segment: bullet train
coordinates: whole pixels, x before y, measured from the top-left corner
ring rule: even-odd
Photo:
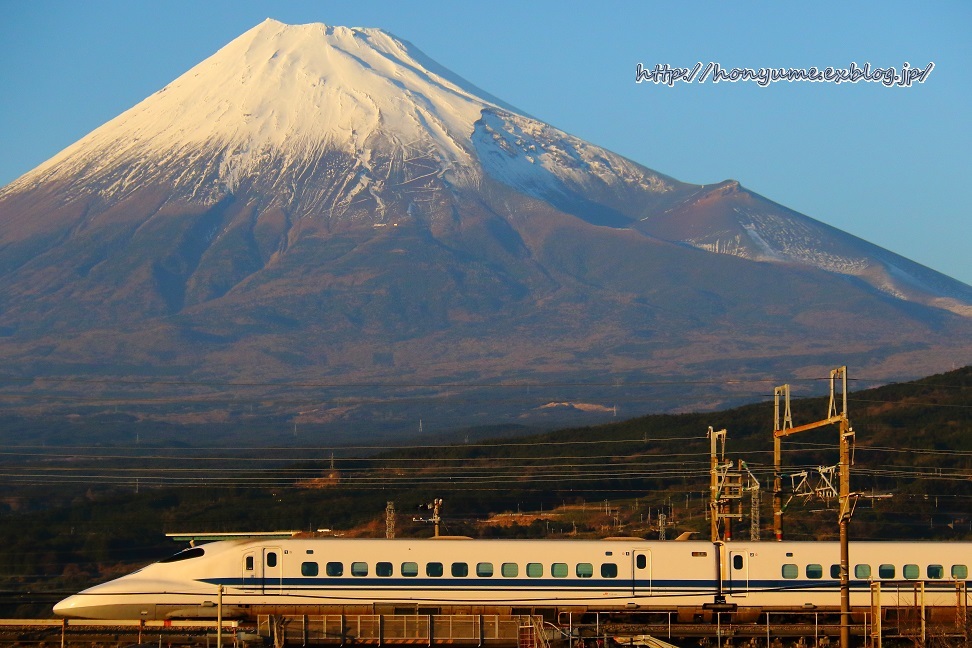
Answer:
[[[819,609],[839,610],[839,544],[834,542],[748,542],[652,541],[635,538],[588,540],[356,539],[298,537],[282,539],[253,538],[218,541],[195,546],[125,576],[92,587],[58,602],[53,612],[67,618],[145,620],[216,618],[219,609],[224,618],[252,619],[261,614],[415,614],[517,614],[529,610],[568,612],[677,610],[688,618],[708,604],[721,603],[754,619],[762,611]],[[870,605],[870,583],[887,581],[885,592],[909,589],[909,582],[924,582],[926,606],[955,609],[958,596],[969,597],[972,543],[852,542],[850,548],[851,605],[862,610]]]

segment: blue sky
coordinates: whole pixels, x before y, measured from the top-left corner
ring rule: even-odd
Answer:
[[[158,89],[263,19],[383,28],[412,43],[446,67],[525,112],[658,171],[687,182],[710,183],[730,178],[767,197],[972,285],[972,218],[965,195],[972,175],[972,3],[846,3],[602,2],[595,4],[495,0],[490,3],[321,1],[262,2],[254,0],[194,2],[0,0],[0,185],[4,185]],[[713,62],[724,67],[847,67],[853,62],[884,68],[936,64],[925,83],[902,89],[874,83],[776,83],[764,88],[752,82],[661,85],[634,83],[636,65],[686,67]]]

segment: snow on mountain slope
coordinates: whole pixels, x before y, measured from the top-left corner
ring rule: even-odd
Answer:
[[[636,228],[653,237],[686,244],[711,253],[726,254],[755,261],[808,267],[860,279],[883,293],[898,299],[926,304],[965,316],[972,316],[972,288],[962,283],[884,249],[771,201],[742,187],[735,181],[726,181],[715,185],[698,187],[666,209],[654,212],[639,220]]]
[[[526,116],[445,70],[412,46],[381,30],[325,26],[321,24],[289,26],[270,19],[251,29],[153,95],[83,138],[0,192],[0,196],[51,183],[63,183],[61,191],[68,201],[92,194],[116,204],[146,185],[162,181],[173,188],[169,198],[211,205],[248,187],[261,195],[261,207],[280,206],[297,215],[322,214],[338,218],[348,205],[363,197],[374,202],[377,223],[395,191],[430,176],[442,182],[436,187],[476,188],[486,165],[488,173],[538,198],[583,191],[594,181],[615,192],[622,183],[648,191],[666,191],[674,182]],[[533,147],[535,159],[525,150],[510,154],[520,144]],[[313,185],[337,185],[338,191],[321,191]]]
[[[617,155],[581,140],[541,122],[516,115],[485,111],[472,137],[479,159],[488,173],[508,185],[535,197],[546,198],[552,192],[581,192],[593,190],[600,186],[617,188],[624,184],[633,185],[647,192],[662,192],[671,191],[680,184],[660,174],[651,172]]]
[[[212,203],[235,190],[243,178],[273,169],[276,177],[262,180],[268,191],[293,197],[293,179],[308,171],[329,152],[340,151],[352,155],[366,174],[376,150],[396,151],[403,160],[432,155],[449,181],[461,185],[474,181],[469,138],[483,108],[500,108],[450,80],[424,69],[409,46],[380,30],[331,27],[320,24],[289,26],[270,19],[245,33],[158,92],[101,127],[6,188],[4,194],[65,178],[72,187],[96,187],[103,198],[117,200],[154,180],[171,181],[181,197]]]

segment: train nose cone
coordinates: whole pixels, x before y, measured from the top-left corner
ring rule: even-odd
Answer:
[[[73,611],[77,603],[77,596],[73,595],[62,600],[53,606],[53,613],[62,617],[74,617]]]

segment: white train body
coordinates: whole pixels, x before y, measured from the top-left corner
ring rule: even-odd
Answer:
[[[91,587],[56,604],[54,612],[64,617],[103,619],[215,618],[219,585],[223,586],[221,602],[225,618],[271,613],[314,614],[339,611],[363,613],[390,609],[480,613],[500,609],[554,609],[559,611],[630,610],[689,610],[714,601],[718,595],[745,611],[839,608],[839,545],[834,542],[659,542],[635,539],[578,540],[367,539],[297,538],[228,540],[198,546],[120,578]],[[969,584],[972,543],[852,542],[850,546],[851,606],[870,606],[870,584],[878,581],[924,581],[926,606],[955,607],[958,583]]]

